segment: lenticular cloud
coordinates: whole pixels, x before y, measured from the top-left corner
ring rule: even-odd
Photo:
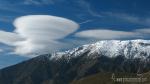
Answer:
[[[9,37],[8,35],[3,34],[3,38],[0,39],[1,42],[6,43],[7,41],[7,45],[9,42],[9,45],[15,46],[15,51],[14,53],[22,55],[39,54],[43,54],[49,52],[51,52],[57,50],[62,47],[66,45],[56,40],[62,39],[73,32],[77,30],[79,26],[78,24],[68,19],[63,18],[54,16],[44,15],[28,15],[30,16],[25,16],[17,18],[14,22],[14,25],[16,29],[12,32],[9,32],[10,35],[15,35],[12,37],[15,38],[16,38],[14,43],[14,39],[13,39],[13,43],[11,45],[11,41],[12,39],[10,39],[5,42],[6,39],[3,39]]]
[[[108,39],[106,40],[110,39],[114,39],[129,38],[130,36],[130,38],[134,37],[133,38],[135,37],[139,37],[139,33],[137,32],[131,32],[133,31],[129,32],[121,31],[110,30],[104,29],[106,30],[102,29],[96,29],[94,30],[87,30],[76,33],[75,36],[85,38],[93,38],[101,40],[104,39]]]
[[[24,16],[19,18],[14,21],[14,25],[16,28],[15,32],[19,33],[22,36],[26,38],[29,38],[33,40],[40,40],[38,39],[43,40],[41,39],[46,40],[45,38],[56,39],[54,40],[62,38],[75,31],[78,27],[78,25],[74,22],[70,20],[63,18],[53,16],[43,15],[31,15],[29,16]]]

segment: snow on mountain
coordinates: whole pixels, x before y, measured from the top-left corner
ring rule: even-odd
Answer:
[[[98,54],[95,56],[106,56],[110,57],[110,58],[119,56],[123,56],[129,59],[139,58],[146,59],[150,57],[150,40],[142,40],[138,39],[140,40],[107,40],[101,41],[91,44],[84,45],[64,52],[61,52],[53,53],[51,57],[49,58],[52,59],[58,59],[63,57],[69,59],[77,57],[81,55],[86,52],[88,52],[87,57],[94,58],[96,58],[91,54]],[[91,56],[93,57],[90,57]]]
[[[0,71],[0,84],[43,84],[47,83],[54,84],[71,84],[72,81],[85,77],[99,73],[133,73],[140,73],[145,73],[150,71],[150,41],[148,40],[104,40],[106,41],[101,41],[91,44],[84,45],[65,52],[58,52],[51,54],[47,54],[41,55],[13,66],[8,67],[1,70]],[[136,59],[136,58],[140,58],[141,59]]]

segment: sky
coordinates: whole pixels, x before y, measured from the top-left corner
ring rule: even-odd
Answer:
[[[144,39],[149,40],[150,30],[150,0],[0,0],[0,68],[3,68],[37,56],[40,54],[51,53],[60,51],[64,51],[84,44],[89,43],[95,42],[101,40],[115,40],[113,39],[121,40],[140,39]]]

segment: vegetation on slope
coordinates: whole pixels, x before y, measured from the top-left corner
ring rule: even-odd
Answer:
[[[100,73],[93,75],[79,79],[80,80],[75,80],[70,84],[121,84],[119,82],[115,82],[111,79],[112,75],[112,73]],[[137,74],[133,73],[116,73],[114,74],[118,77],[129,77],[127,76],[132,77],[136,77]],[[149,72],[142,75],[144,76],[142,77],[147,78],[147,82],[142,84],[150,84],[150,72]],[[126,83],[129,84],[138,84],[136,83]]]

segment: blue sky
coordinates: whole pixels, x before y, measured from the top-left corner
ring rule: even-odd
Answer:
[[[149,0],[0,0],[0,30],[2,31],[13,32],[15,28],[13,24],[14,20],[19,17],[29,15],[48,15],[57,16],[61,17],[66,18],[75,22],[80,26],[77,30],[70,34],[64,38],[58,40],[66,42],[74,41],[73,46],[71,44],[71,47],[78,46],[82,44],[99,40],[108,39],[150,39],[149,34],[150,36],[150,4],[149,6],[150,2]],[[7,45],[6,44],[0,43],[0,55],[0,68],[1,68],[20,62],[29,58],[29,57],[17,55],[18,54],[6,54],[14,48]],[[123,36],[127,38],[117,37],[118,38],[111,37],[109,37],[113,35],[104,35],[108,33],[110,32],[114,35],[125,35]],[[99,34],[103,34],[102,36],[94,35],[94,32]],[[90,33],[89,36],[85,34]],[[100,32],[104,32],[105,34],[104,34]],[[66,49],[62,49],[60,50],[64,50]],[[92,31],[95,30],[97,31]],[[106,38],[101,38],[104,37]]]
[[[0,0],[1,4],[0,5],[0,9],[1,15],[0,13],[1,19],[0,18],[1,23],[0,28],[4,30],[12,31],[14,27],[13,26],[11,22],[16,18],[20,16],[38,14],[42,14],[58,16],[67,18],[75,21],[79,23],[81,23],[85,21],[89,21],[86,23],[81,25],[81,26],[80,30],[89,28],[98,27],[103,27],[112,29],[123,30],[132,30],[137,28],[148,27],[149,27],[149,25],[141,22],[141,23],[129,21],[125,19],[121,18],[122,17],[124,16],[132,18],[136,18],[144,21],[145,20],[148,18],[149,18],[149,11],[150,9],[149,4],[150,2],[147,0],[101,0],[67,0],[69,1],[61,0]],[[46,1],[50,3],[44,3],[44,1]],[[39,2],[37,3],[34,2]]]

